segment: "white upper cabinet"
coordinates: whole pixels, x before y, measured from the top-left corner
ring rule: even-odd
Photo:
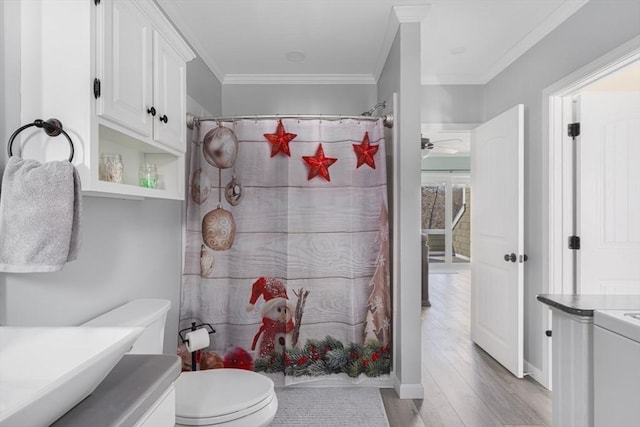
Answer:
[[[186,147],[185,141],[186,133],[186,63],[175,52],[159,33],[154,33],[154,65],[153,106],[156,111],[153,128],[154,140],[180,150],[184,151]]]
[[[145,137],[150,137],[155,141],[180,151],[186,150],[186,62],[163,36],[160,31],[152,26],[149,18],[140,7],[144,2],[131,2],[131,0],[111,0],[103,2],[101,14],[103,47],[98,69],[101,93],[98,99],[97,114]]]
[[[152,97],[153,70],[152,51],[153,30],[149,21],[135,5],[129,1],[117,1],[107,0],[98,5],[101,9],[103,33],[99,35],[99,41],[102,40],[102,54],[98,59],[97,75],[100,81],[100,94],[97,100],[97,114],[109,119],[145,137],[151,136],[153,98]]]
[[[184,199],[186,136],[186,63],[196,56],[152,0],[31,0],[27,2],[19,2],[21,11],[21,122],[26,124],[38,119],[57,118],[72,139],[75,151],[73,162],[80,174],[83,194],[118,197]],[[44,162],[69,158],[69,144],[61,137],[50,137],[40,130],[34,128],[21,133],[14,147],[14,154]],[[99,173],[100,156],[116,154],[122,165],[119,182],[110,181]],[[142,186],[138,174],[146,163],[155,164],[158,177],[154,179],[155,189]]]

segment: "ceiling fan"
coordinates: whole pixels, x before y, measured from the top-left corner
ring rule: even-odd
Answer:
[[[422,157],[423,159],[432,154],[454,154],[458,152],[458,149],[446,146],[446,143],[453,142],[461,143],[463,139],[459,138],[445,139],[433,141],[429,138],[422,137],[421,140]]]

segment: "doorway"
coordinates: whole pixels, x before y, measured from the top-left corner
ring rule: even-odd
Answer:
[[[608,166],[613,173],[607,172],[605,161],[612,147],[624,152],[621,158],[636,164],[640,159],[632,160],[628,156],[640,157],[640,151],[630,148],[639,146],[638,133],[634,134],[635,142],[612,140],[599,124],[598,142],[595,146],[584,145],[579,136],[571,137],[567,131],[568,125],[577,121],[584,102],[599,109],[605,108],[606,103],[598,96],[593,98],[584,94],[638,91],[640,95],[640,67],[640,50],[638,46],[640,37],[636,37],[608,54],[561,80],[543,91],[543,117],[548,118],[542,133],[548,135],[546,150],[548,155],[543,166],[543,176],[548,178],[547,186],[548,196],[546,210],[549,214],[544,236],[548,253],[543,262],[543,274],[547,279],[548,287],[542,293],[630,293],[628,281],[622,286],[606,288],[596,287],[584,288],[580,280],[586,254],[598,246],[607,246],[610,242],[605,242],[602,237],[590,238],[590,246],[580,245],[580,249],[569,248],[568,238],[585,232],[585,221],[592,221],[588,227],[597,228],[599,233],[606,228],[615,231],[616,227],[604,226],[603,215],[623,213],[628,224],[640,222],[640,211],[634,203],[613,209],[602,197],[615,186],[611,181],[605,184],[603,180],[613,177],[624,186],[637,189],[639,184],[630,181],[639,180],[637,173],[630,168]],[[543,376],[551,385],[551,342],[543,337]],[[543,319],[542,330],[549,330],[551,326],[551,313],[549,309]],[[602,177],[594,184],[588,184],[585,174],[598,174]],[[626,241],[627,250],[637,250],[640,244]],[[631,83],[621,83],[621,75],[632,75]],[[586,121],[579,126],[585,131],[582,136],[586,138]],[[595,203],[588,208],[584,205],[585,199]],[[630,198],[618,195],[616,201]],[[602,268],[602,262],[590,262]],[[615,117],[613,121],[626,120],[621,117]],[[640,286],[634,286],[636,291],[640,293]],[[583,120],[594,120],[587,115]],[[614,265],[609,271],[618,271]],[[592,215],[588,220],[586,214]]]
[[[421,198],[422,218],[421,226],[423,239],[423,243],[429,246],[429,264],[468,264],[471,258],[470,247],[471,189],[469,175],[464,173],[456,173],[444,174],[436,172],[423,171],[422,176]]]
[[[471,130],[477,125],[473,124],[422,124],[422,131],[421,222],[422,244],[428,246],[428,267],[433,271],[454,271],[461,268],[468,269],[471,258],[470,233],[471,220],[470,144]]]

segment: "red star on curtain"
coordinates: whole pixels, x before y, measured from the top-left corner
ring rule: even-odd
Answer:
[[[283,153],[290,157],[289,142],[295,138],[298,134],[289,133],[285,132],[283,124],[281,120],[279,120],[275,134],[263,134],[266,139],[272,144],[271,151],[271,157],[275,156],[279,152]]]
[[[374,156],[377,152],[379,147],[378,145],[370,145],[369,137],[368,132],[365,132],[365,135],[361,143],[362,144],[352,144],[355,152],[357,156],[357,162],[356,169],[366,163],[368,165],[375,170],[375,163]]]
[[[316,176],[321,175],[325,180],[330,181],[330,177],[328,169],[331,165],[337,161],[337,158],[331,158],[325,157],[323,149],[321,142],[318,147],[314,156],[302,156],[303,160],[308,164],[309,168],[308,180],[310,180]]]

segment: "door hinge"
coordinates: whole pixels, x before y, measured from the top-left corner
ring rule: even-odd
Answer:
[[[577,122],[576,123],[572,123],[568,125],[568,136],[574,138],[580,135],[580,124],[581,123]]]
[[[579,250],[580,248],[580,237],[578,236],[569,236],[568,243],[568,248],[574,250]]]
[[[100,97],[101,95],[101,83],[100,79],[96,78],[94,80],[93,86],[93,90],[94,96],[96,99]]]

